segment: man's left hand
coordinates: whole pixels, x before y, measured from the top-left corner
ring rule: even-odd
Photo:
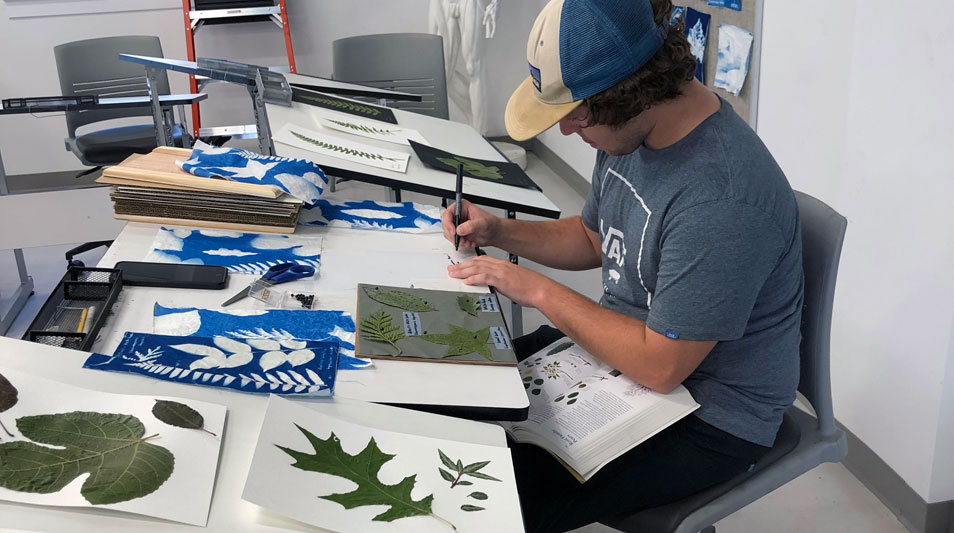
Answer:
[[[521,266],[514,264],[509,261],[486,256],[480,256],[471,260],[449,266],[447,271],[452,278],[462,279],[466,285],[487,285],[494,286],[499,292],[513,301],[525,307],[537,307],[541,297],[545,292],[548,285],[555,282],[543,275]]]

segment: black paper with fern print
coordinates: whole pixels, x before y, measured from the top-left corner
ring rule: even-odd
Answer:
[[[529,189],[542,190],[518,165],[509,162],[493,161],[459,155],[409,140],[410,145],[419,159],[424,165],[439,170],[456,174],[457,163],[463,164],[463,174],[468,177],[485,181]]]
[[[299,103],[332,110],[373,120],[394,124],[399,124],[392,111],[387,108],[344,99],[329,95],[292,86],[292,100]]]

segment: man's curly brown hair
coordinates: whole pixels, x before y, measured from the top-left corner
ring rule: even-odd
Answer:
[[[589,112],[587,126],[602,124],[614,127],[620,127],[628,121],[653,105],[680,96],[682,85],[693,78],[696,68],[696,60],[691,52],[689,43],[683,33],[683,22],[670,28],[663,45],[645,65],[612,87],[584,100]],[[668,23],[673,7],[671,0],[651,0],[656,24]]]

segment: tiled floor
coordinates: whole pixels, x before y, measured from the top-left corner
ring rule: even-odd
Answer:
[[[840,464],[828,464],[815,469],[717,524],[720,533],[809,532],[868,533],[902,533],[907,531],[884,505]],[[25,250],[27,265],[36,285],[36,293],[7,335],[13,337],[20,337],[28,326],[31,319],[63,273],[66,265],[63,254],[70,246],[35,248]],[[584,200],[535,157],[530,155],[528,172],[565,215],[579,214]],[[598,272],[567,272],[557,271],[522,261],[526,265],[536,268],[557,280],[594,299],[599,297],[601,287]],[[5,309],[9,297],[17,283],[12,253],[0,250],[0,309]],[[383,188],[347,181],[339,186],[340,192],[359,198],[384,199]],[[537,310],[524,310],[525,331],[531,331],[547,320]],[[96,249],[79,257],[88,265],[95,265],[103,251]],[[436,198],[406,193],[403,199],[432,203],[440,202]],[[596,533],[613,530],[595,525],[582,528],[577,532]],[[494,255],[504,257],[499,251],[490,251]]]

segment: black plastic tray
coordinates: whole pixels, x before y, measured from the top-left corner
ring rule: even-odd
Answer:
[[[64,276],[45,303],[31,324],[25,337],[28,340],[37,343],[86,351],[90,350],[112,307],[122,288],[121,270],[99,268],[71,267]]]

